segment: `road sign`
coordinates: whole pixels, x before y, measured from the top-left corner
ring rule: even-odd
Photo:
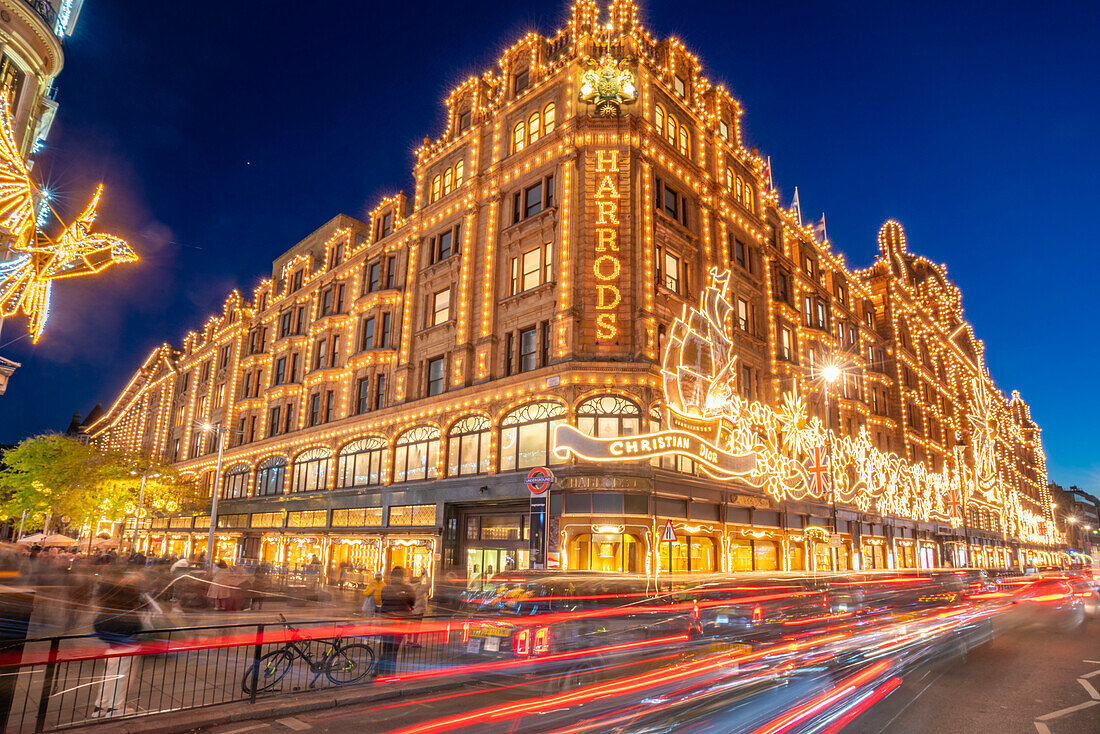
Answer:
[[[661,542],[670,542],[668,543],[676,542],[676,537],[671,520],[667,520],[662,533]]]
[[[836,548],[840,548],[843,544],[842,539],[839,535],[834,534],[829,536],[828,543],[829,547]]]
[[[549,489],[554,480],[554,475],[547,467],[536,467],[531,469],[526,478],[525,482],[532,495],[541,495]]]

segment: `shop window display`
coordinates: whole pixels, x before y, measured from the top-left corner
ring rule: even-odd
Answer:
[[[382,476],[382,457],[386,441],[377,437],[367,437],[351,442],[342,448],[338,458],[337,483],[340,488],[380,485]]]
[[[677,535],[677,540],[671,543],[665,542],[660,543],[658,548],[661,573],[670,573],[670,556],[671,558],[671,573],[714,573],[717,569],[717,547],[713,539],[703,536],[685,536]]]

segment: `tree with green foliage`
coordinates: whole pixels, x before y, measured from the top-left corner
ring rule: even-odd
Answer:
[[[181,479],[171,466],[142,455],[107,452],[59,434],[42,434],[25,440],[3,454],[4,467],[0,472],[0,515],[13,520],[26,512],[24,531],[40,529],[48,533],[67,523],[95,525],[98,520],[120,521],[137,513],[142,477],[146,478],[144,512],[174,512],[197,501],[194,484]]]

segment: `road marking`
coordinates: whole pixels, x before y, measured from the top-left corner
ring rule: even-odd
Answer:
[[[1097,675],[1100,675],[1100,670],[1097,670],[1090,673],[1080,676],[1080,678],[1087,679]]]
[[[267,724],[258,724],[256,725],[248,726],[220,733],[222,734],[241,734],[245,732],[267,727]]]
[[[1034,724],[1038,733],[1039,734],[1051,734],[1049,727],[1039,721],[1035,721]]]
[[[1096,700],[1100,700],[1100,694],[1090,682],[1083,677],[1078,679],[1078,681],[1086,690],[1092,699]]]
[[[1083,660],[1083,662],[1087,663],[1096,664],[1100,664],[1100,660]]]
[[[281,718],[276,721],[289,728],[298,731],[307,730],[313,727],[310,725],[294,717]]]
[[[1083,703],[1046,714],[1037,718],[1036,722],[1046,721],[1057,718],[1076,711],[1100,704],[1100,700],[1094,701],[1087,701]]]
[[[926,691],[945,673],[941,671],[935,678],[922,688],[920,692],[919,692],[879,730],[879,734],[886,730],[886,729]],[[1041,733],[1042,734],[1050,734],[1049,732]]]

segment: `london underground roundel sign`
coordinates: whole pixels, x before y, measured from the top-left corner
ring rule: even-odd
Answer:
[[[554,475],[547,467],[534,467],[528,474],[525,480],[526,484],[533,495],[541,495],[549,489],[554,480]]]

